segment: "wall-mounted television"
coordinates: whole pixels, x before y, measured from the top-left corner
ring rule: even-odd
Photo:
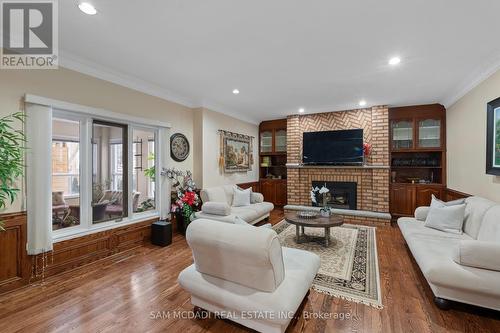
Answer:
[[[352,129],[350,130],[327,131],[313,132],[303,132],[303,163],[310,165],[363,165],[363,129]]]

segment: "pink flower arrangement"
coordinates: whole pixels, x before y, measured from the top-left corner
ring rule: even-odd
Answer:
[[[368,143],[364,143],[363,146],[363,153],[365,157],[369,156],[371,154],[372,150],[372,144]]]

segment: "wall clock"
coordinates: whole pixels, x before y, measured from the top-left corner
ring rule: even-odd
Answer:
[[[185,160],[188,156],[190,151],[190,147],[189,142],[185,135],[184,135],[180,133],[176,133],[171,136],[170,141],[170,147],[171,155],[172,159],[178,162],[181,162]]]

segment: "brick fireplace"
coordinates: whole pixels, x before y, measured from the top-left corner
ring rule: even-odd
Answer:
[[[360,210],[389,213],[389,144],[388,109],[385,105],[364,109],[295,116],[289,116],[287,122],[287,153],[288,205],[311,205],[310,191],[314,182],[349,182],[356,183],[356,209]],[[307,166],[301,165],[302,159],[302,133],[309,131],[318,131],[352,129],[363,128],[364,142],[372,144],[372,153],[364,166],[357,167],[325,166]]]

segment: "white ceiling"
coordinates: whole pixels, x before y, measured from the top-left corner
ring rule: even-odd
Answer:
[[[448,104],[500,66],[500,51],[498,14],[500,10],[500,0],[426,0],[412,1],[390,0],[266,0],[213,0],[209,1],[179,0],[88,0],[99,10],[97,15],[89,16],[79,12],[75,1],[59,1],[59,28],[62,65],[191,106],[204,106],[254,122],[281,117],[295,113],[302,106],[309,112],[332,111],[356,108],[359,100],[366,99],[368,106],[383,104],[396,106],[438,102]],[[394,54],[403,58],[400,66],[392,67],[386,63]],[[231,93],[237,87],[241,93],[236,96]]]

